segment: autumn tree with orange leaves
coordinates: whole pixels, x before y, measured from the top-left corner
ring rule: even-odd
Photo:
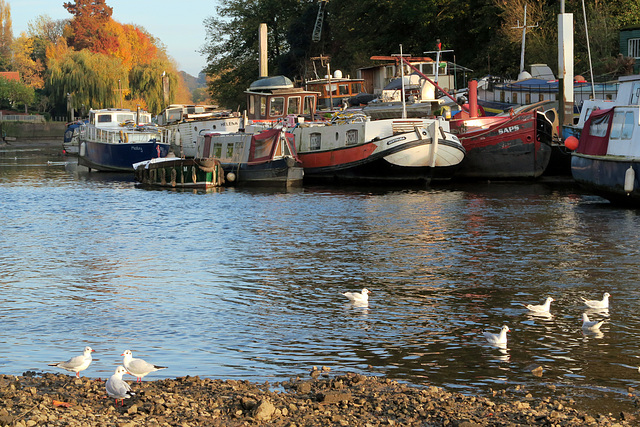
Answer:
[[[177,93],[182,98],[180,102],[190,103],[187,91],[182,89],[183,83],[177,71],[175,63],[167,56],[165,49],[153,36],[140,27],[129,24],[121,24],[111,19],[112,9],[102,0],[77,0],[64,3],[64,7],[73,15],[67,28],[64,32],[65,37],[47,46],[47,72],[46,89],[58,105],[66,105],[68,101],[76,109],[115,107],[135,108],[139,106],[155,113],[176,100]],[[163,73],[165,81],[169,83],[168,97],[164,96]]]

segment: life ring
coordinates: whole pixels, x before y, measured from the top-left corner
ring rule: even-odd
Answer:
[[[197,182],[196,167],[197,166],[192,166],[192,182],[195,184]]]
[[[171,173],[171,186],[174,187],[176,186],[176,181],[177,173],[175,168],[172,168]]]

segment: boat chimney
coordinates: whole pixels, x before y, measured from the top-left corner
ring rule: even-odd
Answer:
[[[259,28],[259,32],[258,36],[259,42],[259,78],[268,77],[268,70],[267,47],[267,27],[266,23],[260,23]]]
[[[477,102],[477,90],[478,84],[477,80],[469,80],[469,110],[470,118],[477,118],[478,116],[477,111],[478,113]]]

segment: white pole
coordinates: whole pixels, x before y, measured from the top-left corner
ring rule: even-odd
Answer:
[[[587,24],[587,20],[584,0],[582,0],[582,6],[584,19],[585,31],[588,53],[591,82],[592,95],[592,99],[595,99],[595,90],[594,83],[595,85],[593,74],[592,61],[591,57],[589,37]]]
[[[400,56],[401,62],[400,60],[401,70],[401,87],[402,109],[402,118],[406,120],[406,110],[405,95],[404,74],[404,59],[403,55],[402,44],[400,44]]]

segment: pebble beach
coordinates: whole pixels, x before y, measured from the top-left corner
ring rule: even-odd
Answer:
[[[495,392],[493,398],[476,397],[450,392],[438,387],[414,387],[381,377],[352,374],[333,375],[329,370],[313,368],[308,378],[295,378],[284,382],[259,384],[246,381],[211,379],[187,376],[178,378],[146,381],[139,383],[128,381],[135,395],[120,404],[106,395],[104,379],[72,376],[61,374],[26,372],[21,376],[0,375],[0,425],[21,427],[44,426],[257,426],[267,425],[289,427],[308,426],[450,426],[463,427],[486,426],[637,426],[640,419],[638,412],[602,415],[586,413],[574,408],[574,402],[563,397],[536,399],[519,388]]]

